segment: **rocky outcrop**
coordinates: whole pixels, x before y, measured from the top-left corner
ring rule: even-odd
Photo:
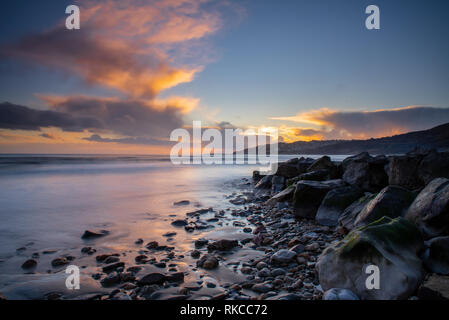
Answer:
[[[449,300],[449,276],[444,276],[432,274],[428,277],[420,287],[418,291],[418,298],[422,300]]]
[[[405,299],[413,294],[423,279],[423,273],[422,262],[418,256],[424,245],[419,231],[412,223],[401,217],[394,219],[385,217],[364,227],[355,229],[342,240],[328,247],[320,256],[316,266],[321,286],[325,291],[334,288],[348,289],[362,299],[390,300]],[[380,284],[379,289],[369,290],[366,286],[366,280],[370,274],[364,273],[368,265],[376,265],[379,269],[380,275],[379,280]]]
[[[305,180],[318,181],[322,181],[330,179],[330,174],[329,170],[325,169],[321,169],[323,170],[319,170],[313,171],[299,175],[297,180]]]
[[[377,192],[388,185],[388,176],[385,170],[385,166],[388,164],[388,160],[385,156],[371,157],[368,153],[364,152],[354,156],[346,158],[342,163],[341,166],[343,173],[342,179],[349,184],[357,186],[366,191],[373,192]]]
[[[407,219],[415,223],[421,231],[426,239],[444,235],[449,235],[449,179],[443,178],[437,178],[430,182],[418,195],[409,208],[405,216]]]
[[[285,181],[285,177],[276,175],[272,177],[272,179],[271,186],[272,184],[271,191],[274,195],[275,194],[283,190],[284,189]]]
[[[316,160],[308,167],[307,172],[310,173],[315,171],[326,170],[328,173],[329,179],[334,179],[338,178],[339,174],[338,168],[331,160],[329,156],[324,156]]]
[[[323,182],[311,181],[298,181],[294,194],[293,199],[294,215],[298,217],[314,219],[318,209],[322,201],[328,192],[333,189],[344,186],[344,182],[339,179],[335,180],[331,180]]]
[[[419,189],[427,185],[431,181],[436,178],[441,177],[449,178],[449,153],[445,152],[438,152],[434,150],[423,152],[418,150],[401,156],[395,156],[391,158],[389,178],[389,183],[392,184],[402,186],[411,190]]]
[[[271,188],[272,185],[271,184],[273,176],[274,175],[266,175],[261,178],[255,186],[255,189],[267,189]]]
[[[431,272],[445,275],[449,275],[449,237],[447,236],[445,237],[440,237],[434,238],[426,242],[426,249],[423,258],[425,267]]]
[[[355,201],[363,196],[364,194],[362,190],[355,186],[347,186],[345,187],[337,188],[329,191],[324,198],[318,210],[315,218],[318,223],[323,225],[330,226],[335,226],[338,224],[338,220],[340,216],[347,207]]]
[[[368,203],[375,198],[376,194],[368,194],[354,202],[346,208],[339,218],[338,225],[346,231],[351,231],[354,227],[354,223],[357,217],[366,205]]]
[[[397,186],[389,186],[385,188],[373,199],[365,206],[357,217],[354,223],[355,227],[366,225],[379,219],[385,216],[393,218],[403,215],[415,198],[414,194],[404,188]]]

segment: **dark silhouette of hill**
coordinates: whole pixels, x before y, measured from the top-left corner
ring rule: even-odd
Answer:
[[[342,154],[340,155],[354,154],[366,151],[372,154],[401,154],[406,153],[416,148],[425,149],[436,149],[440,151],[449,151],[449,123],[448,123],[426,130],[418,131],[387,137],[364,140],[335,140],[313,141],[308,142],[300,141],[289,143],[279,143],[279,154],[320,154],[333,155]]]

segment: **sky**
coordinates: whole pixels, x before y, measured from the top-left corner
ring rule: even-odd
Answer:
[[[1,2],[0,20],[0,153],[131,153],[135,154],[168,153],[170,132],[177,128],[189,128],[199,119],[206,128],[240,128],[245,129],[278,128],[282,142],[336,139],[367,139],[426,129],[449,122],[449,5],[448,1],[354,0],[277,1],[267,0],[70,0],[45,1],[7,0]],[[79,5],[81,14],[81,29],[67,30],[65,8],[71,4]],[[367,30],[365,8],[372,3],[380,8],[380,30]]]

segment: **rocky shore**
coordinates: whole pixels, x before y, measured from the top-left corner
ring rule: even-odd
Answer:
[[[367,153],[358,154],[335,164],[327,155],[318,159],[297,158],[278,164],[276,175],[265,175],[255,170],[252,178],[239,181],[235,192],[226,196],[227,207],[223,209],[202,208],[185,214],[185,218],[171,220],[171,230],[164,234],[164,243],[154,239],[135,239],[135,250],[124,252],[98,252],[94,241],[111,236],[108,230],[86,231],[79,235],[86,244],[77,255],[56,256],[50,263],[54,273],[63,273],[66,266],[83,258],[84,270],[93,270],[89,276],[102,290],[77,297],[78,299],[115,300],[130,300],[227,299],[242,300],[265,299],[275,300],[405,299],[449,299],[449,153],[416,150],[405,155],[397,156],[371,156]],[[167,245],[180,231],[198,235],[191,245],[191,250],[182,253],[175,245]],[[365,271],[370,264],[379,268],[379,288],[367,289],[366,279],[371,275]],[[23,272],[33,273],[41,256],[37,253],[22,263]],[[45,293],[44,299],[69,299],[62,290]],[[180,210],[189,200],[179,199],[174,205]]]

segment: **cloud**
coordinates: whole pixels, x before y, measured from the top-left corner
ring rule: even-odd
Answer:
[[[96,119],[89,116],[75,116],[62,112],[50,110],[37,110],[22,106],[5,102],[0,104],[0,129],[23,130],[40,130],[40,128],[51,127],[57,127],[67,131],[82,131],[86,129],[94,128],[101,129],[102,125],[101,122]]]
[[[218,11],[214,9],[215,3],[207,0],[173,0],[165,1],[105,0],[101,1],[81,0],[77,2],[81,10],[81,30],[67,31],[64,21],[52,28],[43,32],[26,36],[16,42],[1,48],[4,55],[27,60],[78,75],[90,84],[95,84],[119,90],[130,97],[152,99],[162,91],[193,80],[195,75],[204,68],[203,61],[198,61],[199,53],[208,51],[195,49],[190,56],[196,57],[196,61],[183,61],[175,52],[182,52],[184,56],[189,56],[188,52],[194,42],[202,40],[219,30],[222,25],[222,19]]]
[[[92,142],[116,143],[128,144],[139,145],[155,145],[166,146],[174,144],[174,143],[168,140],[163,140],[151,138],[141,137],[116,138],[104,138],[97,134],[94,134],[89,137],[83,138],[84,140]]]
[[[449,122],[449,108],[441,108],[421,106],[410,106],[406,107],[389,109],[382,109],[371,111],[339,111],[327,109],[323,109],[300,113],[295,116],[289,117],[274,117],[270,119],[287,121],[316,126],[315,132],[297,128],[299,135],[307,136],[312,134],[317,135],[322,135],[324,139],[364,139],[374,137],[383,137],[413,131],[424,130],[445,123]]]

